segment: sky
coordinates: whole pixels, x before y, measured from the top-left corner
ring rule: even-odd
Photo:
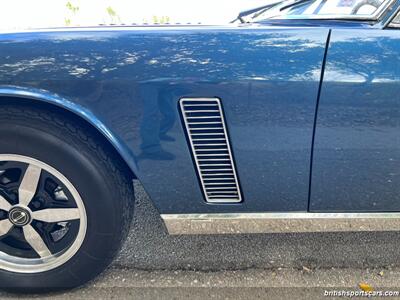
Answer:
[[[239,11],[248,9],[266,4],[271,0],[160,0],[40,0],[0,0],[0,29],[22,29],[48,27],[58,27],[67,25],[74,26],[80,26],[117,23],[152,23],[163,18],[171,23],[183,23],[222,24],[227,23],[236,17]],[[68,2],[78,9],[75,13],[66,7]],[[110,6],[115,15],[111,17],[107,10]]]

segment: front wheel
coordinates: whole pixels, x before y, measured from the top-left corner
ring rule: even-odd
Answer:
[[[76,287],[92,279],[106,268],[119,249],[128,231],[133,211],[133,187],[128,171],[120,159],[108,145],[101,142],[102,138],[78,119],[67,118],[57,110],[38,108],[26,105],[0,105],[0,288],[22,291],[45,291]]]

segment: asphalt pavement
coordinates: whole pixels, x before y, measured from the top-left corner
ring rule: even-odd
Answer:
[[[363,268],[400,267],[400,234],[396,232],[323,233],[234,235],[170,236],[166,233],[164,226],[158,214],[141,186],[135,183],[137,205],[132,229],[120,255],[116,261],[114,266],[144,270],[198,270],[205,271],[240,270],[252,268],[263,269],[269,269],[282,267],[300,269],[304,266],[310,268]]]
[[[398,293],[400,289],[398,284],[400,280],[400,269],[383,271],[379,269],[361,270],[357,269],[301,270],[287,269],[265,270],[253,269],[249,270],[208,272],[196,271],[143,271],[128,269],[122,269],[113,267],[107,271],[98,279],[85,287],[64,293],[44,295],[20,295],[0,294],[1,299],[50,299],[54,300],[63,299],[138,299],[142,300],[165,299],[261,299],[336,299],[332,297],[327,297],[327,293],[349,293],[349,295],[362,292],[360,284],[378,293]]]
[[[140,184],[135,183],[137,203],[135,217],[130,234],[120,254],[110,269],[95,281],[82,288],[67,293],[35,296],[40,298],[59,299],[202,299],[302,299],[325,298],[324,293],[336,290],[361,291],[359,284],[366,284],[375,290],[394,291],[400,290],[400,234],[395,232],[345,233],[264,234],[248,235],[198,236],[168,236],[161,220]],[[18,296],[0,293],[0,298],[13,298]]]

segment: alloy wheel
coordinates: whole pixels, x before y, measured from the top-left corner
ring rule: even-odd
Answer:
[[[57,170],[43,162],[26,156],[7,154],[0,154],[0,269],[21,273],[36,273],[51,270],[63,264],[73,257],[81,246],[85,237],[87,226],[87,218],[84,204],[77,190],[67,178]]]

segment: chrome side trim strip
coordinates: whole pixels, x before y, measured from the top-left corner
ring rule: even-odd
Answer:
[[[217,214],[162,214],[161,216],[166,226],[169,233],[173,235],[184,234],[233,234],[256,233],[271,233],[330,232],[349,232],[372,231],[400,231],[400,213],[318,213],[295,212],[291,213],[239,213]]]

